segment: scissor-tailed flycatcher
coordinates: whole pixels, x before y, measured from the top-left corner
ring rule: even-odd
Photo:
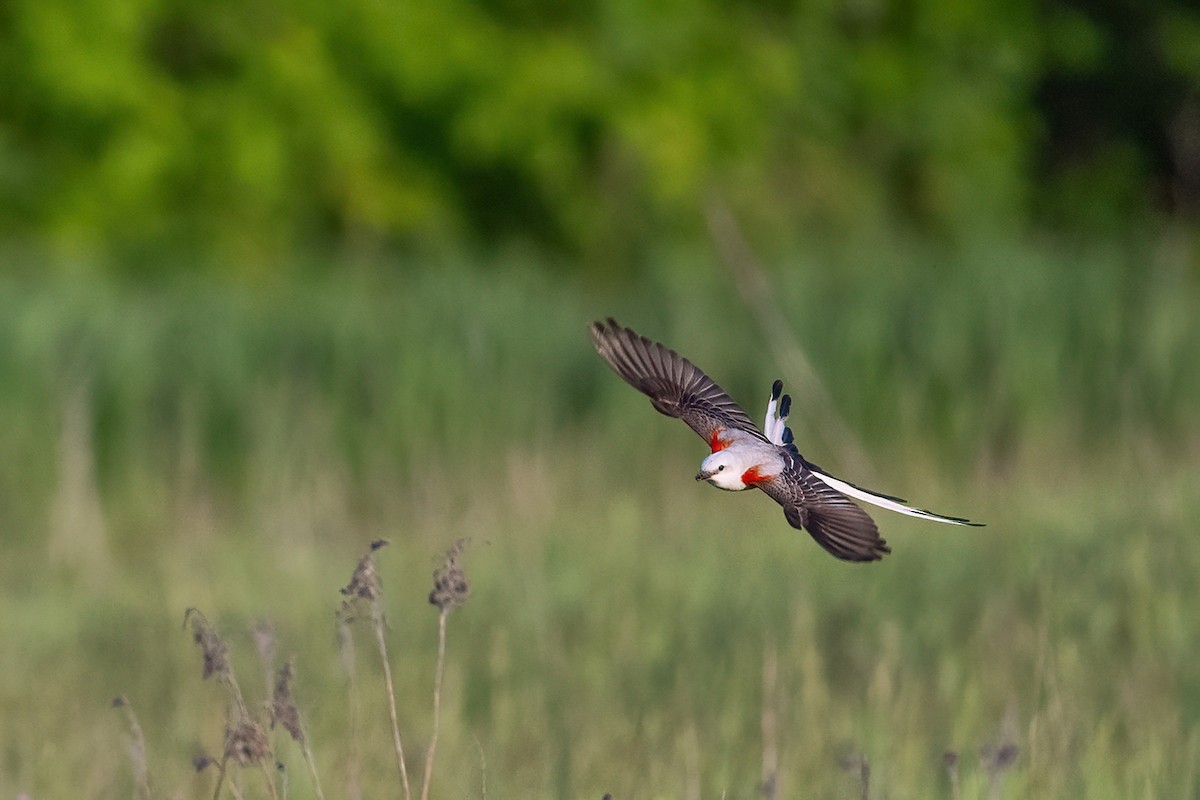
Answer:
[[[762,431],[710,377],[675,351],[642,336],[610,319],[592,324],[591,333],[597,351],[624,380],[649,397],[654,408],[665,415],[680,418],[709,444],[712,453],[703,460],[696,478],[731,492],[758,487],[782,506],[787,520],[793,527],[806,529],[820,545],[839,559],[858,562],[876,561],[891,551],[870,516],[849,498],[919,518],[958,525],[981,525],[962,518],[945,516],[908,506],[904,500],[866,490],[836,478],[805,459],[794,446],[791,429],[784,425],[790,410],[790,396],[782,394],[782,381],[774,381]]]

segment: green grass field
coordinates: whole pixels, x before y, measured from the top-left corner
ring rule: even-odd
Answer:
[[[1200,505],[1200,289],[1194,264],[1168,248],[979,247],[955,258],[906,245],[799,256],[771,272],[777,301],[854,441],[837,441],[814,406],[792,412],[801,452],[848,479],[989,525],[970,530],[875,514],[895,553],[877,565],[846,565],[827,556],[762,496],[722,494],[691,480],[705,446],[619,381],[590,349],[586,324],[608,313],[689,355],[759,418],[774,377],[804,396],[717,265],[672,255],[628,286],[593,285],[512,263],[410,266],[266,287],[146,286],[30,281],[0,285],[0,643],[0,797],[139,797],[127,718],[110,703],[124,694],[140,722],[152,797],[212,797],[215,773],[191,768],[197,753],[220,754],[228,701],[183,625],[185,608],[199,607],[229,642],[235,671],[252,710],[270,695],[251,629],[272,622],[276,663],[295,655],[297,696],[327,798],[400,796],[380,663],[368,620],[356,621],[353,688],[337,643],[335,616],[356,561],[376,536],[391,540],[377,555],[399,720],[415,790],[431,729],[438,612],[425,601],[443,552],[462,536],[472,599],[451,614],[433,797],[754,798],[770,772],[779,797],[860,798],[859,754],[869,763],[871,798],[1180,798],[1200,792],[1200,617],[1196,614]],[[279,730],[271,734],[291,798],[315,797],[297,746]],[[230,769],[229,780],[244,797],[267,797],[259,771]],[[981,763],[980,748],[1016,744],[1016,763],[999,773]],[[946,752],[958,753],[958,790],[947,773]]]

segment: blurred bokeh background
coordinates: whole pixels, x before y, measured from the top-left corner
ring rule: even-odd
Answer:
[[[334,638],[338,592],[372,537],[392,541],[379,555],[401,727],[416,776],[430,735],[437,612],[424,602],[441,553],[463,536],[473,599],[451,615],[435,796],[676,798],[858,797],[864,758],[872,797],[1190,797],[1200,785],[1200,536],[1200,11],[1184,0],[605,2],[375,0],[184,3],[177,0],[7,0],[0,12],[0,797],[138,797],[141,764],[154,797],[211,797],[214,772],[193,773],[196,753],[220,754],[228,700],[202,673],[182,614],[195,605],[225,634],[253,708],[267,695],[251,629],[271,621],[276,662],[296,655],[297,693],[328,797],[399,795],[379,665],[364,627],[352,682]],[[772,379],[782,377],[798,400],[792,421],[802,453],[849,480],[989,524],[969,531],[876,514],[895,554],[866,568],[834,562],[760,497],[722,495],[691,480],[705,446],[618,380],[590,349],[587,323],[609,314],[691,357],[759,417]],[[291,798],[315,797],[294,744],[276,733]],[[143,754],[111,701],[126,696],[146,736]],[[266,796],[260,782],[230,773],[246,796]]]

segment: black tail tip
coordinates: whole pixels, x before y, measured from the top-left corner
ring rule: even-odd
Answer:
[[[790,414],[791,400],[790,395],[784,395],[780,403],[779,412],[779,418],[786,418]]]
[[[776,379],[772,386],[772,390],[771,395],[773,400],[778,400],[782,391],[783,385],[782,380]]]
[[[786,445],[792,444],[794,441],[794,436],[792,430],[788,427],[785,426],[784,430],[781,436],[782,442]]]

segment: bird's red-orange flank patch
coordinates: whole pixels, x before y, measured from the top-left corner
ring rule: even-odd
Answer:
[[[721,436],[725,429],[720,428],[713,431],[709,441],[712,453],[718,452],[727,448],[731,445],[730,441],[722,439]]]
[[[756,465],[745,471],[741,477],[742,482],[747,485],[752,485],[769,479],[772,476],[762,475],[759,471],[759,466]]]

